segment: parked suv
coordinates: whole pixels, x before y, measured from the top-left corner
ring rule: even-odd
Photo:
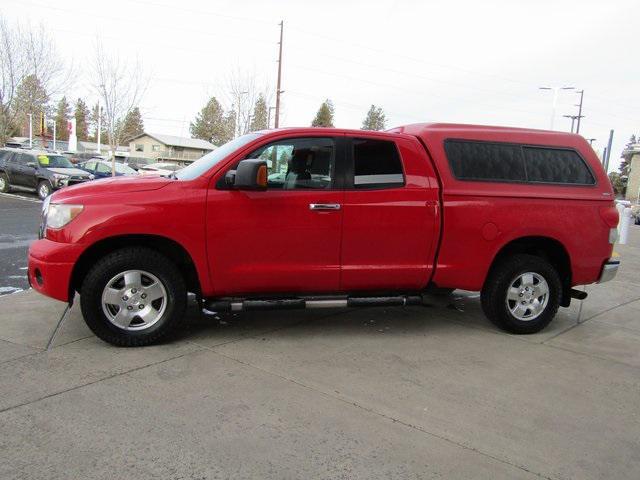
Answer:
[[[573,298],[585,299],[586,294],[573,286],[613,279],[620,263],[613,253],[618,218],[611,185],[591,146],[580,135],[525,129],[443,124],[415,124],[383,132],[317,128],[278,129],[244,135],[220,147],[171,176],[118,177],[71,187],[55,193],[44,202],[40,239],[30,245],[28,275],[33,288],[46,295],[70,303],[79,291],[81,311],[88,326],[104,341],[123,346],[153,344],[171,332],[184,316],[188,291],[211,311],[233,311],[278,308],[324,308],[422,304],[422,294],[457,289],[481,291],[481,305],[487,317],[506,331],[523,334],[541,331],[554,317],[559,307],[567,307]]]
[[[12,149],[5,148],[0,150],[0,192],[8,192],[13,187],[17,187],[35,190],[40,198],[44,199],[57,189],[91,180],[94,176],[83,170],[74,167],[66,156],[43,151]]]

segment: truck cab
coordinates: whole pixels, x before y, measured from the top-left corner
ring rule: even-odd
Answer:
[[[612,232],[618,222],[610,185],[591,148],[580,136],[531,130],[440,124],[418,124],[383,132],[312,128],[282,129],[246,134],[222,146],[182,170],[168,175],[105,179],[65,189],[49,197],[44,205],[41,239],[32,245],[29,255],[29,279],[37,291],[69,303],[78,292],[85,321],[98,336],[111,343],[127,346],[150,344],[169,334],[183,317],[187,292],[194,292],[201,303],[215,310],[342,307],[421,304],[423,294],[460,288],[481,291],[484,313],[502,328],[519,333],[531,333],[547,326],[559,308],[581,293],[571,287],[609,278],[618,266],[612,256]]]

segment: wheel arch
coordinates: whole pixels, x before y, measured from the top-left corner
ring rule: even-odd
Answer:
[[[157,251],[173,261],[183,275],[188,291],[193,292],[200,298],[201,294],[201,286],[196,266],[189,252],[179,243],[174,240],[160,235],[144,234],[132,234],[130,235],[121,235],[104,238],[94,243],[83,252],[75,263],[72,273],[69,288],[69,299],[73,298],[74,293],[79,291],[84,278],[93,264],[100,258],[116,250],[129,247],[143,247],[152,249]]]
[[[545,259],[555,267],[561,279],[563,289],[560,305],[564,307],[569,306],[571,300],[570,293],[572,275],[571,258],[566,248],[561,242],[554,238],[547,236],[526,236],[510,240],[498,250],[492,261],[486,278],[489,278],[493,268],[505,258],[514,254],[528,254],[538,256]]]

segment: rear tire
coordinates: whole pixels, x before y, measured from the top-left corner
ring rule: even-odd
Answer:
[[[50,182],[45,180],[43,180],[38,183],[37,192],[38,195],[41,200],[45,200],[52,192],[52,188]]]
[[[11,191],[11,188],[8,177],[5,173],[0,173],[0,192],[3,193],[7,193]]]
[[[560,302],[562,291],[562,284],[557,271],[551,264],[541,257],[524,254],[517,254],[502,260],[492,268],[481,293],[481,302],[484,313],[493,323],[502,329],[512,333],[521,334],[529,334],[538,332],[545,328],[556,315]]]
[[[187,294],[184,280],[178,268],[166,257],[155,250],[139,247],[132,247],[115,251],[100,260],[91,268],[82,282],[80,303],[83,316],[88,326],[99,338],[113,345],[127,347],[150,345],[158,342],[172,333],[183,317],[186,306]]]

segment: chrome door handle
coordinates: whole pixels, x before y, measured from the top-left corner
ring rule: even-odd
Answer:
[[[322,204],[311,203],[309,206],[310,210],[340,210],[341,206],[341,204]]]

